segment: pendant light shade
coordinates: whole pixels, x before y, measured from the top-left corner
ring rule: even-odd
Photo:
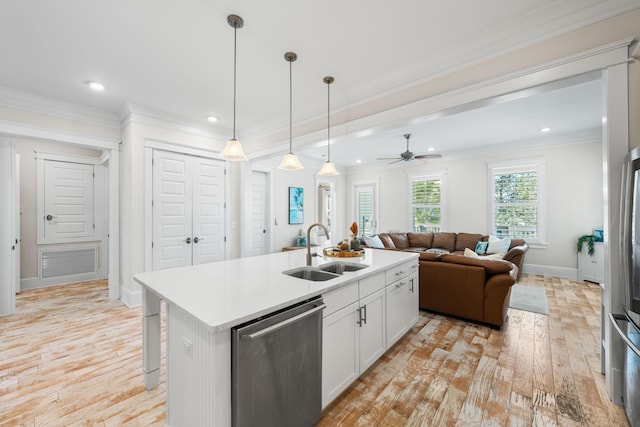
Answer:
[[[289,152],[284,157],[278,169],[293,171],[303,169],[302,165],[292,150],[292,62],[296,61],[297,55],[292,52],[287,52],[284,56],[285,60],[289,62],[289,98],[290,111],[289,136]]]
[[[237,29],[243,27],[243,22],[242,18],[236,15],[229,15],[226,20],[230,26],[234,28],[234,61],[233,106],[233,137],[227,142],[225,147],[221,154],[224,160],[233,161],[244,161],[248,160],[244,152],[240,143],[236,138],[236,84],[237,42]]]
[[[331,162],[330,155],[330,84],[334,82],[334,77],[328,76],[323,78],[323,82],[327,84],[327,103],[328,107],[327,112],[327,161],[323,165],[319,173],[320,175],[327,176],[334,176],[339,174],[333,162]]]

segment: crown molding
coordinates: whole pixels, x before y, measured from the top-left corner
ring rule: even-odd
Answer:
[[[227,141],[232,132],[224,129],[213,129],[200,122],[147,107],[130,103],[126,103],[119,109],[118,114],[120,121],[120,125],[122,129],[133,123],[151,126],[155,127],[189,134],[219,141]]]
[[[25,111],[66,119],[75,120],[96,125],[112,128],[120,129],[119,122],[116,114],[112,112],[97,108],[72,103],[45,97],[12,88],[0,86],[0,105]]]

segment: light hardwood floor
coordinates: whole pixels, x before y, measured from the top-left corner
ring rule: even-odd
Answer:
[[[628,426],[623,409],[609,402],[599,360],[600,322],[600,291],[598,285],[550,277],[524,275],[522,283],[545,287],[549,305],[549,316],[510,309],[508,321],[501,331],[460,320],[423,312],[417,325],[325,411],[319,426],[556,426]],[[17,314],[0,318],[0,426],[46,426],[96,425],[117,426],[164,425],[166,383],[164,373],[159,387],[149,392],[145,391],[141,370],[141,308],[128,308],[120,302],[108,300],[106,282],[84,283],[23,292],[17,296]]]

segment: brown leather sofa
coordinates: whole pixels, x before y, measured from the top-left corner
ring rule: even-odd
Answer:
[[[420,253],[419,266],[419,307],[423,309],[460,317],[488,324],[499,329],[503,324],[506,317],[510,298],[511,286],[517,281],[528,247],[522,239],[512,239],[508,253],[501,260],[481,259],[463,256],[465,248],[474,249],[479,241],[487,241],[488,237],[480,234],[439,232],[441,233],[382,233],[378,235],[387,250],[415,251]]]

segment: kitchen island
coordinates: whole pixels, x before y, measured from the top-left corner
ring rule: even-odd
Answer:
[[[402,277],[409,266],[417,276],[417,253],[366,249],[363,257],[341,259],[321,257],[312,258],[314,266],[337,261],[363,264],[369,266],[359,271],[347,272],[330,280],[317,282],[288,276],[281,272],[304,266],[306,251],[293,251],[138,274],[134,278],[143,287],[143,372],[147,389],[157,387],[160,379],[160,346],[161,338],[160,301],[166,301],[167,350],[167,424],[173,426],[189,426],[206,425],[231,426],[231,328],[319,295],[329,295],[327,307],[341,308],[342,290],[359,283],[381,283],[375,287],[378,292],[391,282],[390,275]]]

